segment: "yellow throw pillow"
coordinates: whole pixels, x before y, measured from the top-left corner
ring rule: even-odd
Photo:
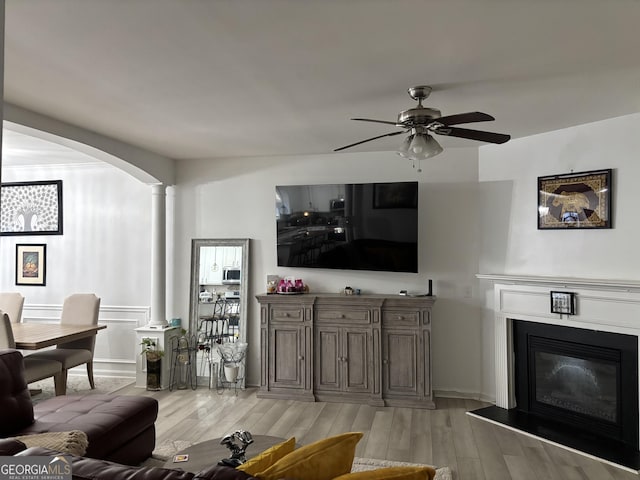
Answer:
[[[269,448],[257,455],[235,468],[255,477],[255,474],[263,471],[288,454],[292,452],[295,448],[295,436],[285,441],[277,444]]]
[[[335,478],[334,480],[433,480],[436,472],[432,467],[426,466],[398,466],[394,467],[384,467],[372,470],[345,474]]]
[[[356,445],[364,434],[360,432],[349,432],[320,440],[311,444],[300,447],[282,458],[270,467],[254,475],[261,480],[276,480],[284,478],[293,478],[297,480],[330,480],[351,471]]]

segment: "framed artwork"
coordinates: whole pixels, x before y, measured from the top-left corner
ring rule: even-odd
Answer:
[[[0,235],[61,235],[63,230],[62,215],[62,180],[46,181],[3,183],[0,188],[0,200],[2,207],[0,211]]]
[[[538,229],[585,229],[612,228],[611,218],[612,178],[612,169],[607,169],[550,176],[538,177]]]
[[[400,208],[404,209],[417,208],[418,202],[418,187],[417,182],[403,182],[399,183],[375,183],[373,186],[374,190],[373,209],[379,209]]]
[[[572,292],[565,292],[551,291],[550,294],[551,309],[551,313],[564,314],[571,315],[575,315],[575,294]]]
[[[31,285],[46,286],[46,244],[16,244],[16,285]]]

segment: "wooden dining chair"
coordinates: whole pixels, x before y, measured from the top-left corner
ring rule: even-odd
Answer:
[[[66,382],[62,374],[62,363],[58,361],[54,360],[35,358],[30,355],[23,356],[24,368],[24,376],[27,383],[31,383],[51,377],[54,377],[55,395],[62,395],[66,393]],[[11,325],[12,323],[8,314],[0,311],[0,349],[15,349],[16,346]]]
[[[16,323],[20,323],[22,318],[22,314],[24,303],[24,296],[17,292],[2,292],[0,295],[0,310],[8,314],[11,322]]]
[[[29,355],[29,357],[59,361],[62,365],[62,373],[65,385],[69,369],[86,363],[88,379],[91,389],[95,389],[93,373],[93,360],[96,335],[57,345],[55,349],[45,350]],[[92,294],[73,294],[65,298],[62,309],[61,324],[72,325],[97,325],[98,321],[100,302],[100,298]]]

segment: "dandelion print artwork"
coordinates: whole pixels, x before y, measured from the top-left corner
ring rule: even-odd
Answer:
[[[62,234],[62,180],[54,181],[23,182],[17,183],[3,183],[0,190],[1,195],[0,235],[31,235]]]

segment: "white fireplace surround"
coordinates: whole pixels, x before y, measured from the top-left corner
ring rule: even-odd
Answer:
[[[496,406],[509,409],[515,407],[513,328],[513,320],[520,320],[633,335],[640,339],[640,281],[625,281],[516,275],[478,274],[478,279],[494,281],[495,342]],[[576,315],[556,314],[550,313],[550,291],[575,292],[577,306]]]

